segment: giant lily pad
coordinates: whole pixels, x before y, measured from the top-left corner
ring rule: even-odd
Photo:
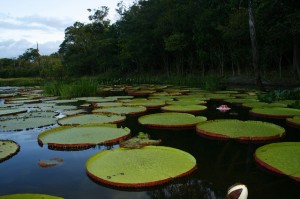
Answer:
[[[196,126],[196,131],[201,135],[209,138],[216,139],[234,139],[243,142],[265,142],[283,137],[285,134],[285,129],[277,125],[271,123],[259,121],[244,121],[232,119],[221,119],[219,120],[212,120],[201,123]]]
[[[13,194],[0,196],[1,199],[64,199],[61,197],[54,196],[42,194],[35,194],[26,193],[22,194]]]
[[[252,115],[260,117],[272,118],[283,119],[291,117],[298,115],[300,115],[300,109],[288,108],[272,107],[274,108],[254,108],[248,112]]]
[[[266,145],[263,146],[257,149],[255,153],[255,158],[256,162],[262,166],[274,172],[281,174],[286,175],[295,180],[299,182],[300,182],[300,168],[299,164],[300,160],[300,143],[298,142],[285,142],[281,143],[274,143]]]
[[[207,120],[207,118],[202,116],[197,116],[197,117],[191,114],[185,113],[154,113],[156,114],[151,114],[143,116],[137,119],[139,123],[146,126],[152,128],[156,128],[175,129],[192,129],[199,123]]]
[[[42,145],[47,143],[49,148],[58,149],[76,149],[92,147],[98,144],[110,144],[118,142],[120,140],[124,139],[129,136],[130,132],[129,128],[119,128],[115,125],[111,124],[112,125],[82,125],[74,127],[75,126],[62,126],[47,130],[43,132],[38,136],[38,143]]]
[[[125,105],[136,106],[144,106],[148,109],[157,109],[165,105],[165,101],[161,100],[149,99],[150,100],[146,99],[134,99],[129,102],[124,103]]]
[[[262,102],[256,101],[258,102],[247,102],[242,104],[242,106],[249,108],[266,108],[279,107],[284,108],[282,107],[287,107],[287,105],[282,103],[270,103]]]
[[[190,113],[194,114],[202,112],[206,110],[207,108],[206,106],[198,105],[167,105],[169,106],[165,106],[160,109],[164,112],[175,112],[186,113]]]
[[[293,127],[300,128],[300,116],[295,116],[291,118],[287,118],[286,120],[287,124]]]
[[[71,116],[66,117],[58,120],[58,123],[61,125],[72,125],[91,124],[98,124],[115,123],[119,123],[123,122],[126,118],[127,117],[117,114],[101,114],[97,113],[99,114],[82,114]]]
[[[113,150],[107,150],[96,154],[89,158],[86,163],[86,170],[88,175],[95,180],[109,185],[121,187],[130,187],[135,188],[152,186],[162,184],[170,181],[176,178],[188,175],[196,169],[196,161],[194,157],[188,153],[174,148],[159,146],[147,146],[140,149],[130,149],[120,148]]]
[[[186,98],[188,99],[175,100],[177,101],[173,100],[170,100],[166,101],[166,104],[171,105],[199,105],[206,104],[206,101],[202,100],[194,99],[191,98],[191,99]]]
[[[14,108],[0,108],[0,116],[10,115],[14,115],[20,113],[24,113],[28,111],[26,109]]]
[[[57,123],[57,118],[53,117],[56,115],[55,113],[47,112],[29,112],[25,113],[19,114],[15,116],[5,116],[0,118],[0,129],[4,131],[14,131],[23,130],[41,127],[52,125]]]
[[[1,162],[8,159],[17,153],[18,153],[19,149],[20,149],[19,145],[15,142],[11,140],[0,140],[0,162]]]
[[[112,113],[124,115],[138,115],[146,112],[147,110],[147,108],[143,106],[121,106],[119,107],[110,107],[106,108],[98,109],[93,110],[93,113]]]

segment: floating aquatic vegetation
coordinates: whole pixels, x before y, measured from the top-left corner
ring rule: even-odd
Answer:
[[[28,111],[26,109],[18,108],[0,108],[0,116],[15,115],[15,114],[24,113]]]
[[[124,115],[139,115],[145,113],[147,110],[147,108],[143,106],[120,106],[118,107],[112,107],[97,109],[95,109],[91,112],[96,113],[112,113]]]
[[[265,108],[280,107],[287,107],[287,105],[282,103],[274,103],[258,102],[248,102],[246,103],[242,103],[242,106],[249,108]]]
[[[47,144],[49,148],[54,149],[72,150],[73,149],[84,149],[92,147],[99,144],[112,144],[124,139],[128,137],[130,133],[130,129],[126,128],[117,128],[117,126],[113,124],[108,124],[104,125],[91,125],[69,126],[62,126],[50,129],[43,132],[38,136],[38,142],[40,145]]]
[[[282,127],[271,123],[259,121],[244,121],[233,119],[220,119],[218,120],[212,120],[200,123],[196,126],[196,131],[201,135],[213,139],[218,139],[223,140],[230,139],[234,139],[241,142],[257,143],[266,142],[274,140],[281,138],[285,135],[285,129]]]
[[[173,112],[186,113],[197,114],[202,112],[206,110],[207,108],[206,106],[193,104],[191,105],[170,105],[162,107],[161,108],[162,111],[165,112]]]
[[[133,106],[144,106],[148,109],[158,109],[165,105],[165,101],[161,100],[151,99],[134,99],[129,102],[125,102],[124,105]]]
[[[63,159],[59,158],[52,158],[48,160],[39,160],[38,163],[39,166],[45,168],[56,166],[61,164],[65,161]]]
[[[0,162],[2,162],[10,158],[16,154],[17,154],[20,149],[20,146],[15,142],[11,140],[0,140]]]
[[[185,113],[154,113],[156,114],[151,114],[143,116],[137,119],[139,123],[148,127],[153,128],[174,129],[172,130],[181,129],[191,129],[195,128],[196,124],[207,120],[207,118],[202,116],[197,116],[197,117],[191,114]]]
[[[207,102],[203,100],[194,99],[190,99],[186,98],[188,99],[171,100],[166,101],[166,104],[169,105],[202,105],[207,103]]]
[[[52,125],[57,123],[57,118],[53,117],[58,114],[51,112],[26,112],[28,113],[24,113],[12,116],[4,116],[0,118],[0,129],[3,131],[16,131],[30,129],[42,127]]]
[[[130,148],[132,149],[137,148],[141,148],[145,146],[155,145],[159,145],[161,142],[161,140],[152,140],[148,134],[141,132],[137,135],[137,136],[124,141],[121,141],[120,143],[120,147],[126,148]]]
[[[257,163],[265,168],[274,172],[277,173],[285,175],[299,182],[300,182],[300,168],[299,164],[300,160],[300,143],[298,142],[282,142],[280,143],[274,143],[262,146],[257,149],[254,156]]]
[[[103,183],[114,186],[136,188],[154,186],[168,182],[176,178],[188,175],[196,169],[196,159],[190,154],[181,150],[173,148],[160,146],[148,146],[138,149],[132,149],[120,148],[113,150],[107,150],[96,154],[89,158],[86,163],[86,169],[88,176],[97,181]]]
[[[124,121],[125,121],[126,117],[118,114],[106,113],[96,113],[94,114],[82,114],[71,116],[65,117],[58,120],[58,124],[63,125],[73,125],[92,124],[97,124],[116,123],[120,123]]]
[[[291,117],[298,115],[300,115],[300,109],[288,108],[274,107],[270,108],[272,107],[268,108],[254,108],[248,112],[251,113],[249,114],[259,117],[272,118],[283,119]]]
[[[295,116],[291,118],[286,118],[286,123],[291,126],[296,128],[300,128],[300,116]]]

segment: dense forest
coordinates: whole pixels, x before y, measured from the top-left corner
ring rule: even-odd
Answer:
[[[147,73],[147,74],[171,76],[196,75],[201,77],[206,75],[227,76],[241,76],[256,77],[257,82],[261,79],[300,79],[300,1],[296,0],[139,0],[127,8],[122,1],[118,4],[117,11],[121,18],[112,24],[107,18],[109,9],[105,7],[88,9],[90,23],[75,22],[72,26],[65,28],[65,39],[61,44],[58,52],[48,56],[41,56],[38,49],[30,48],[16,59],[0,59],[0,78],[35,76],[60,79],[58,78],[85,76],[97,76],[103,74],[113,77],[119,77]]]

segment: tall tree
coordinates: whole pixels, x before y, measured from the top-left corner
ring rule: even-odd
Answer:
[[[249,20],[249,29],[251,41],[252,50],[253,58],[252,64],[253,64],[254,71],[256,84],[258,88],[258,89],[263,90],[263,87],[261,77],[261,72],[259,64],[259,58],[257,42],[256,36],[255,23],[254,17],[252,4],[252,0],[248,0],[248,4]]]

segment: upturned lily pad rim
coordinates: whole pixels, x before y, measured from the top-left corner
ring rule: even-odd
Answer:
[[[242,143],[263,143],[276,140],[281,138],[285,136],[285,129],[282,127],[278,125],[271,123],[259,121],[253,121],[251,120],[245,121],[234,119],[219,119],[215,120],[211,120],[200,123],[196,125],[196,132],[200,135],[207,138],[218,140],[227,140],[232,139]],[[246,123],[250,124],[267,125],[273,128],[274,127],[282,131],[273,135],[267,136],[251,136],[251,131],[249,136],[241,136],[233,137],[221,132],[215,132],[202,129],[201,128],[203,125],[216,123],[216,125],[221,123],[225,123],[228,128],[229,123],[227,125],[226,122],[233,122],[239,123],[241,124],[239,130],[238,128],[239,132],[244,127]]]
[[[109,150],[103,151],[92,156],[87,160],[86,165],[86,171],[89,177],[94,180],[101,183],[116,187],[138,188],[140,188],[154,186],[163,184],[171,181],[177,178],[183,177],[188,175],[192,173],[197,169],[197,165],[196,160],[192,155],[184,151],[174,148],[162,146],[145,146],[145,147],[138,149],[116,148],[118,149],[113,150]],[[132,151],[133,152],[137,150],[170,150],[175,151],[178,153],[184,154],[189,161],[192,161],[188,164],[192,164],[189,169],[184,172],[179,173],[174,176],[170,176],[166,178],[159,179],[151,181],[143,182],[137,182],[133,183],[127,182],[118,182],[105,179],[94,174],[92,173],[94,172],[89,171],[89,166],[93,161],[99,157],[107,155],[119,152],[128,152]],[[137,161],[130,161],[135,163],[136,165]],[[183,162],[184,161],[179,162],[175,164],[179,164]],[[118,165],[123,165],[121,161],[120,164],[115,164]]]
[[[38,142],[40,146],[43,146],[43,144],[47,144],[49,148],[54,149],[61,149],[65,150],[70,149],[70,150],[75,149],[85,149],[93,147],[97,145],[106,145],[113,144],[125,139],[130,136],[130,129],[126,127],[122,128],[118,128],[116,124],[83,124],[85,125],[73,126],[60,126],[47,130],[43,132],[38,135]],[[50,134],[56,133],[67,129],[83,128],[94,128],[92,127],[99,128],[103,127],[106,128],[110,128],[121,129],[128,133],[127,134],[111,139],[100,142],[80,143],[75,143],[71,144],[67,143],[51,143],[53,142],[44,143],[41,138],[41,137],[46,136]]]
[[[300,116],[293,116],[295,117],[287,118],[286,117],[286,122],[289,126],[297,128],[300,128]]]
[[[10,145],[11,143],[14,147],[14,149],[9,153],[2,157],[0,155],[0,163],[5,161],[6,160],[10,159],[12,157],[17,154],[20,150],[20,145],[16,142],[12,140],[0,140],[0,144],[2,142],[7,144],[7,141]]]
[[[266,148],[274,147],[279,146],[291,145],[298,144],[300,149],[300,143],[298,142],[280,142],[278,143],[273,143],[262,146],[257,149],[256,150],[254,154],[254,158],[257,163],[263,167],[273,172],[283,175],[285,175],[298,182],[300,182],[300,176],[293,176],[292,174],[287,174],[287,171],[283,171],[282,168],[276,168],[278,167],[271,165],[273,164],[268,163],[261,158],[258,154],[261,151],[266,150]],[[279,158],[277,153],[276,155],[277,159]],[[298,172],[298,175],[299,175],[300,172]],[[290,154],[292,154],[291,152]]]
[[[197,124],[199,123],[207,120],[207,118],[203,116],[194,116],[193,114],[187,113],[165,112],[167,113],[156,113],[142,116],[138,118],[138,122],[142,125],[144,125],[150,128],[165,129],[173,130],[190,129],[194,129]],[[166,117],[171,116],[182,117],[191,118],[191,121],[189,122],[178,124],[170,124],[148,123],[141,121],[144,119],[148,117],[154,117],[157,116],[162,116]]]

